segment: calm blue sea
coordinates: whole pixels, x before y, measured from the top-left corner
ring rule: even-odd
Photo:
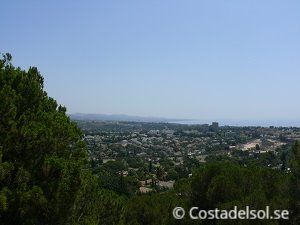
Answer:
[[[175,121],[170,123],[187,124],[187,125],[204,124],[210,124],[213,122],[219,122],[220,127],[221,126],[227,126],[225,125],[234,126],[258,126],[267,127],[271,126],[280,127],[300,127],[300,120],[185,120],[181,121]]]

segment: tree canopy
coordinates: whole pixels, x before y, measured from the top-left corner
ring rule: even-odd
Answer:
[[[186,219],[178,221],[172,217],[172,209],[180,205],[186,209],[195,206],[205,209],[221,208],[230,209],[234,206],[244,207],[248,205],[259,210],[267,205],[275,209],[289,209],[293,218],[289,221],[211,221],[209,224],[299,224],[300,202],[300,144],[296,141],[290,153],[290,173],[285,170],[274,170],[269,168],[247,167],[226,161],[209,163],[201,165],[195,160],[185,159],[193,170],[193,175],[189,178],[179,179],[175,184],[174,189],[163,193],[153,193],[145,195],[136,194],[137,182],[129,178],[125,178],[119,171],[127,168],[122,161],[111,162],[99,167],[100,173],[93,174],[87,154],[82,132],[66,113],[66,108],[60,105],[44,91],[44,80],[36,67],[31,67],[26,71],[12,65],[12,58],[10,54],[4,54],[0,60],[0,223],[4,225],[35,224],[75,224],[89,225],[104,224],[134,225],[189,224],[206,224],[205,221],[193,221]],[[191,172],[176,167],[169,172],[168,177],[184,177]],[[159,167],[155,171],[157,177],[164,177],[164,169]],[[154,171],[153,164],[149,161],[149,171]]]

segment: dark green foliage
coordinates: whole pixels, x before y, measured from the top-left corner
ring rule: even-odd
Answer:
[[[152,161],[150,159],[149,161],[149,172],[151,173],[153,169]]]
[[[249,168],[230,163],[215,163],[213,164],[207,164],[201,168],[194,174],[192,178],[179,180],[175,185],[174,191],[149,195],[136,196],[128,201],[123,217],[124,224],[222,224],[290,224],[290,221],[276,220],[238,220],[234,221],[230,220],[216,221],[193,221],[186,218],[179,221],[172,218],[172,209],[176,206],[180,206],[188,210],[190,207],[195,206],[207,210],[216,208],[229,210],[236,206],[240,209],[244,209],[247,205],[254,209],[264,209],[268,205],[271,209],[290,209],[289,200],[289,175],[280,171],[254,167]]]
[[[183,205],[183,201],[179,198],[173,193],[164,193],[160,194],[148,195],[138,196],[134,197],[128,201],[125,210],[123,217],[122,223],[128,225],[157,225],[178,224],[183,224],[187,221],[178,221],[173,218],[172,213],[173,208],[177,206]]]
[[[258,144],[256,144],[255,148],[256,150],[260,150],[260,145]]]
[[[76,198],[76,200],[72,209],[72,215],[70,220],[70,224],[75,225],[94,225],[119,224],[123,210],[123,207],[125,203],[125,199],[113,192],[108,190],[102,189],[98,179],[87,172],[83,178],[84,182],[80,189],[80,191]]]
[[[244,209],[247,205],[254,209],[263,209],[267,206],[269,206],[273,209],[289,209],[288,185],[288,176],[284,173],[269,169],[243,167],[229,163],[218,163],[214,164],[209,164],[197,172],[193,177],[191,182],[190,199],[189,206],[198,206],[199,208],[208,210],[217,208],[231,210],[235,205],[242,209]],[[258,221],[217,221],[217,224],[278,224],[283,221]]]
[[[292,148],[291,161],[290,163],[292,175],[291,177],[290,186],[291,204],[293,211],[292,213],[293,219],[294,224],[299,224],[300,222],[300,146],[299,142],[296,142],[293,146]]]
[[[54,99],[48,97],[43,88],[43,79],[37,69],[33,67],[26,71],[13,67],[10,62],[11,56],[6,54],[0,62],[0,169],[0,215],[2,224],[64,224],[70,211],[82,182],[81,173],[86,161],[86,154],[81,132],[73,122],[66,115],[66,109],[58,105]]]
[[[116,161],[109,161],[106,163],[102,165],[102,170],[113,174],[117,174],[117,173],[122,171],[126,169],[126,168],[123,162],[118,160]]]
[[[123,172],[127,169],[123,162],[121,161],[115,160],[117,161],[110,161],[101,165],[95,173],[96,175],[99,179],[99,184],[103,189],[107,189],[115,192],[121,195],[131,196],[132,195],[137,191],[138,187],[138,181],[136,178],[132,177],[128,177],[123,175]]]
[[[177,180],[179,177],[178,173],[173,169],[170,169],[167,173],[167,178],[165,179],[170,180]]]

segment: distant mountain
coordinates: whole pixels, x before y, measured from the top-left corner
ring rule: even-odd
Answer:
[[[108,121],[123,121],[142,122],[170,122],[183,121],[187,121],[189,120],[181,119],[174,119],[159,117],[149,117],[135,116],[119,114],[114,114],[110,115],[106,114],[90,114],[80,113],[76,113],[74,114],[70,114],[70,118],[74,120],[89,120]]]

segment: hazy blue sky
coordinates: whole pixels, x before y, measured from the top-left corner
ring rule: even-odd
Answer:
[[[13,53],[14,64],[26,69],[31,65],[37,66],[45,78],[45,87],[49,94],[67,107],[70,112],[122,114],[158,116],[177,118],[218,119],[300,119],[300,0],[293,0],[251,0],[247,1],[236,0],[208,1],[192,0],[153,0],[51,1],[24,1],[1,0],[0,39],[0,51]]]

